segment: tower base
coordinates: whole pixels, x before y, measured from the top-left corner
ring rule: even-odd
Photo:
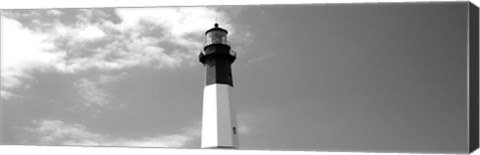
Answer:
[[[224,84],[213,84],[205,86],[204,91],[203,102],[202,125],[202,133],[201,148],[233,149],[238,148],[238,131],[234,108],[232,107],[231,102],[230,96],[231,86]]]

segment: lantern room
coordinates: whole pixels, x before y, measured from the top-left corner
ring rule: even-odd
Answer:
[[[205,32],[206,37],[205,46],[206,47],[213,44],[220,44],[229,45],[227,38],[228,31],[219,27],[217,23],[215,23],[214,28],[210,29]]]
[[[209,57],[216,61],[222,61],[221,59],[227,60],[230,64],[231,63],[236,59],[236,52],[232,50],[231,49],[230,44],[227,38],[228,31],[224,29],[219,27],[220,26],[216,23],[215,23],[213,28],[210,29],[205,32],[206,38],[204,45],[203,51],[200,52],[199,57],[200,62],[205,63],[206,61]],[[218,59],[220,60],[215,60]]]

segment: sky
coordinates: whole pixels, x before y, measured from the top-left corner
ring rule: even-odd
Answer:
[[[229,31],[229,39],[238,56],[232,67],[234,84],[233,103],[236,109],[239,128],[240,149],[271,150],[362,151],[401,152],[456,152],[467,151],[467,58],[467,2],[450,3],[354,4],[281,5],[189,7],[66,9],[1,10],[1,144],[16,145],[63,145],[200,148],[202,94],[204,85],[204,68],[198,60],[198,55],[203,46],[204,34],[216,22]]]

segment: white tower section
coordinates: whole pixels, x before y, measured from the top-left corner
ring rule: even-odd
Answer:
[[[238,132],[235,112],[230,98],[231,88],[233,88],[228,85],[222,84],[213,84],[205,87],[204,90],[202,126],[202,135],[201,148],[231,148],[233,149],[238,148]]]

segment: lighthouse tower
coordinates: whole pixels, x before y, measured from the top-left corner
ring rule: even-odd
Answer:
[[[228,31],[219,27],[217,23],[215,23],[214,27],[206,31],[206,39],[203,51],[199,54],[199,61],[205,66],[206,80],[204,89],[203,102],[202,127],[201,148],[217,148],[234,149],[238,147],[238,132],[235,112],[230,99],[233,85],[231,65],[236,58],[236,54],[231,48],[227,38]]]

